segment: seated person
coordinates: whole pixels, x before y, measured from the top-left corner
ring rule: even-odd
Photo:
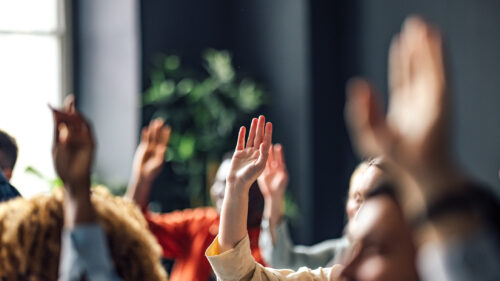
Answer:
[[[283,200],[288,178],[281,145],[276,144],[271,149],[266,167],[258,180],[259,186],[264,196],[265,202],[264,213],[259,243],[262,255],[267,265],[276,268],[287,268],[295,270],[303,266],[312,268],[323,267],[336,263],[342,252],[346,250],[349,245],[347,237],[327,240],[312,246],[294,246],[289,234],[286,221],[283,217]],[[348,220],[352,219],[364,201],[365,194],[382,179],[381,158],[376,158],[368,161],[364,161],[357,166],[351,177],[346,207],[346,212]]]
[[[160,171],[164,162],[164,157],[171,129],[163,126],[163,121],[158,119],[151,122],[149,126],[143,129],[140,143],[137,149],[134,161],[133,174],[125,197],[136,202],[145,213],[149,228],[156,237],[163,250],[163,257],[175,260],[170,275],[170,281],[176,281],[195,280],[206,281],[213,277],[213,273],[204,253],[206,249],[217,235],[219,227],[219,213],[225,193],[225,182],[230,164],[230,159],[224,159],[217,173],[215,181],[209,192],[216,207],[209,207],[189,209],[160,214],[151,213],[147,211],[147,205],[152,183]],[[250,192],[251,207],[248,211],[250,215],[246,221],[249,231],[251,250],[254,257],[257,261],[263,264],[258,245],[262,212],[263,199],[255,182]]]
[[[18,148],[15,139],[3,131],[0,130],[0,202],[4,201],[20,196],[20,194],[15,187],[12,186],[9,182],[12,176],[12,174],[17,158],[18,152]]]
[[[89,189],[90,179],[90,169],[94,147],[90,129],[82,117],[70,105],[63,111],[54,110],[55,129],[53,153],[55,168],[65,185],[65,190],[57,189],[50,195],[38,195],[28,199],[19,198],[0,203],[0,280],[59,280],[87,280],[91,281],[104,280],[167,280],[166,273],[161,263],[161,250],[151,233],[147,229],[147,224],[138,207],[118,197],[114,197],[104,188]]]

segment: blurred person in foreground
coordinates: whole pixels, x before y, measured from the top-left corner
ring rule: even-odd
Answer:
[[[500,280],[500,223],[498,199],[468,176],[458,165],[451,152],[450,129],[450,118],[451,96],[445,67],[442,38],[439,32],[419,17],[410,17],[405,22],[401,33],[392,40],[389,56],[389,83],[390,93],[388,113],[384,116],[371,86],[366,80],[357,79],[349,82],[346,115],[352,138],[359,153],[363,155],[384,155],[396,182],[397,191],[406,220],[410,222],[418,253],[418,270],[423,280]]]
[[[161,251],[154,238],[147,230],[147,225],[139,209],[119,197],[115,197],[103,188],[90,189],[90,173],[94,150],[94,142],[89,125],[79,113],[75,111],[72,98],[70,96],[63,111],[53,109],[55,123],[53,153],[54,165],[58,174],[63,181],[65,188],[56,190],[50,195],[38,195],[28,199],[18,198],[0,204],[0,280],[87,280],[91,281],[130,280],[166,280],[166,274],[160,262]]]
[[[16,142],[14,138],[5,132],[0,130],[0,202],[8,200],[16,197],[21,196],[17,189],[9,183],[11,179],[14,167],[17,160],[18,152],[18,147]]]
[[[339,262],[339,258],[349,245],[349,239],[345,236],[335,239],[326,240],[320,243],[310,246],[294,245],[289,233],[283,209],[284,203],[284,196],[288,182],[288,176],[283,149],[280,144],[276,144],[271,147],[265,169],[258,178],[258,183],[265,200],[259,243],[262,255],[267,265],[276,268],[287,268],[296,270],[303,266],[313,268],[330,266]],[[346,204],[346,211],[348,222],[353,218],[365,200],[366,193],[379,184],[383,179],[382,158],[375,158],[361,162],[355,169],[351,176]]]
[[[214,277],[210,266],[204,254],[206,249],[217,235],[219,227],[219,215],[225,192],[225,183],[230,164],[230,157],[224,158],[217,172],[215,181],[210,190],[211,198],[216,207],[200,207],[164,213],[151,213],[147,209],[151,187],[154,180],[162,169],[165,154],[170,134],[170,129],[160,118],[150,122],[149,126],[143,129],[140,142],[135,155],[132,176],[125,197],[139,205],[144,214],[150,229],[163,249],[163,257],[174,260],[174,264],[169,276],[171,281],[207,281]],[[248,225],[252,255],[258,262],[263,263],[258,244],[262,214],[263,198],[255,182],[250,196],[251,206],[246,224]]]

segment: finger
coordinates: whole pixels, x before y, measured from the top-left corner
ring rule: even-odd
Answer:
[[[152,143],[157,143],[158,138],[159,136],[159,132],[161,129],[161,127],[159,125],[159,121],[157,118],[150,123],[150,134],[151,134],[150,138]]]
[[[389,61],[388,63],[389,71],[388,83],[389,81],[390,92],[395,92],[401,88],[402,84],[401,69],[400,62],[400,49],[399,36],[395,35],[392,40],[389,51]]]
[[[274,147],[272,144],[269,149],[269,157],[267,162],[271,164],[275,161],[274,152]]]
[[[49,105],[48,105],[52,113],[53,119],[53,140],[55,145],[58,141],[59,135],[58,125],[60,121],[59,115],[57,111]]]
[[[155,141],[155,143],[162,143],[162,139],[163,127],[164,123],[163,119],[159,118],[158,117],[155,121],[155,127],[156,135],[154,139]]]
[[[278,166],[283,167],[285,167],[284,153],[281,144],[276,144],[275,147],[276,154],[275,158],[278,164]]]
[[[374,130],[375,122],[385,118],[375,115],[380,114],[380,112],[372,108],[375,104],[371,99],[372,92],[369,83],[363,79],[355,78],[357,79],[352,79],[348,82],[347,91],[348,92],[345,109],[345,117],[348,129],[353,143],[359,155],[363,157],[369,157],[381,154],[381,150],[373,130]]]
[[[148,132],[148,137],[147,141],[149,145],[150,144],[154,143],[154,137],[155,137],[154,133],[155,123],[153,119],[149,124],[147,128]]]
[[[70,94],[64,99],[63,106],[63,110],[68,113],[76,113],[75,103],[75,99],[74,95]]]
[[[261,115],[258,120],[256,133],[254,142],[254,146],[260,146],[260,145],[263,141],[264,134],[265,118],[263,115]]]
[[[239,131],[236,148],[236,151],[240,151],[244,149],[245,147],[245,140],[246,128],[243,126],[241,126]]]
[[[148,142],[149,138],[149,129],[148,127],[144,127],[141,132],[141,142],[145,143]]]
[[[65,123],[60,123],[58,126],[58,143],[65,145],[66,144],[70,142],[70,138],[72,137],[70,131]]]
[[[171,127],[168,125],[162,129],[161,140],[161,144],[166,147],[168,144],[170,138],[171,132]]]
[[[266,162],[266,168],[267,168],[271,169],[273,160],[271,158],[270,156]],[[269,149],[269,155],[272,155],[273,146],[272,148],[272,145]]]
[[[254,145],[254,140],[256,132],[257,126],[257,118],[253,118],[251,122],[251,124],[249,133],[246,146],[247,148],[249,147],[253,147]]]
[[[258,166],[263,165],[267,162],[269,154],[270,149],[272,145],[272,133],[273,127],[271,122],[267,122],[269,123],[265,124],[265,128],[264,141],[260,144],[259,148],[260,154],[257,163]]]

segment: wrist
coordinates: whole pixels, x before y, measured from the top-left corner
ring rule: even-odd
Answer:
[[[284,212],[284,195],[281,195],[277,194],[275,195],[266,197],[265,199],[263,217],[269,220],[270,226],[273,227],[278,224],[282,217]]]
[[[68,228],[72,228],[76,225],[81,223],[85,223],[92,222],[96,220],[95,210],[91,202],[90,197],[90,193],[87,195],[74,196],[69,194],[69,192],[65,192],[64,197],[64,225]]]
[[[242,182],[236,180],[234,181],[228,181],[230,180],[226,181],[225,195],[227,196],[228,195],[234,197],[240,197],[244,195],[248,195],[250,189],[252,185],[253,184],[246,184]]]
[[[64,185],[68,199],[73,200],[83,200],[87,199],[90,200],[90,178],[88,178],[80,181],[70,182],[65,182]]]

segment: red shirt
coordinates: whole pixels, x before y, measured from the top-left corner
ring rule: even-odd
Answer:
[[[163,250],[164,257],[174,259],[175,262],[169,277],[169,281],[207,281],[213,273],[210,265],[205,255],[206,250],[214,240],[218,232],[219,224],[219,216],[214,208],[203,208],[189,209],[162,214],[146,213],[145,216],[150,229],[157,239]],[[256,227],[248,230],[250,241],[252,254],[257,262],[264,264],[258,245],[260,227]]]

